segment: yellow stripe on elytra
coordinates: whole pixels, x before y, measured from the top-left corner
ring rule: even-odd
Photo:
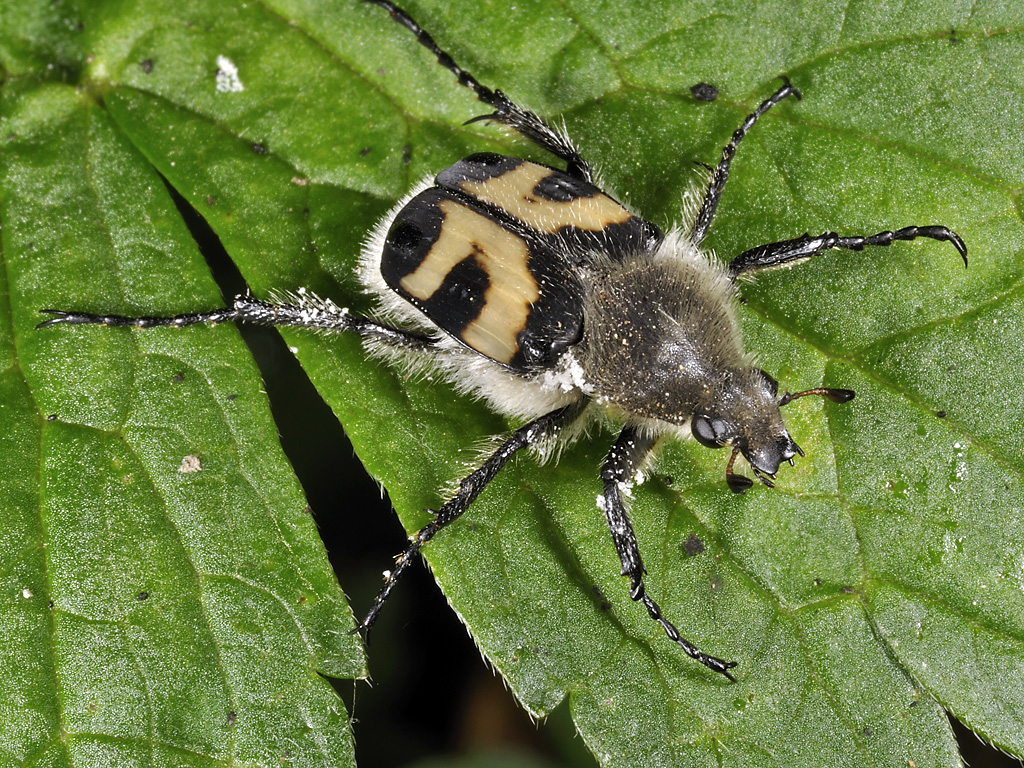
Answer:
[[[401,279],[400,287],[414,298],[426,301],[439,289],[447,276],[458,263],[471,256],[488,275],[489,285],[484,296],[484,304],[477,318],[466,327],[460,335],[461,340],[471,348],[501,363],[510,364],[518,349],[517,335],[525,329],[531,306],[540,296],[538,285],[528,267],[529,250],[525,241],[489,218],[453,200],[442,200],[437,204],[444,216],[440,234],[416,270]]]
[[[541,181],[553,173],[552,169],[533,163],[524,161],[512,170],[482,181],[461,181],[458,186],[481,201],[496,206],[537,231],[546,234],[554,234],[564,227],[569,226],[588,231],[600,231],[612,224],[626,223],[633,215],[608,196],[603,194],[576,198],[563,202],[535,196],[534,190]]]

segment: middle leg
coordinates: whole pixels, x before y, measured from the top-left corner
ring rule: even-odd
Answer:
[[[412,32],[416,37],[417,41],[435,55],[439,63],[454,74],[460,84],[470,89],[481,102],[495,109],[493,113],[468,120],[467,124],[488,119],[507,125],[540,147],[566,162],[568,174],[588,182],[593,182],[592,170],[571,141],[564,133],[551,126],[535,113],[520,106],[507,97],[501,90],[493,90],[482,84],[470,73],[458,65],[448,53],[439,47],[431,35],[425,30],[406,12],[388,0],[363,0],[377,5],[388,11],[393,19]]]
[[[480,467],[460,481],[457,493],[435,513],[435,517],[412,537],[408,546],[396,559],[395,567],[388,573],[384,585],[367,614],[353,632],[361,631],[366,637],[376,621],[384,604],[403,573],[423,547],[442,529],[460,517],[511,458],[521,449],[535,445],[543,441],[556,439],[560,431],[571,426],[581,415],[585,406],[585,401],[564,406],[537,418],[516,430]]]
[[[756,108],[733,134],[728,144],[724,147],[720,163],[711,170],[708,186],[690,234],[694,244],[699,245],[704,239],[712,223],[719,202],[728,179],[731,162],[737,150],[738,145],[758,119],[772,107],[786,97],[792,95],[798,100],[802,98],[800,92],[783,76],[783,86]]]

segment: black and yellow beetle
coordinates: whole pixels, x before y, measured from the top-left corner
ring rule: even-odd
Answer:
[[[596,185],[590,166],[566,135],[461,69],[410,16],[387,0],[366,0],[384,8],[493,112],[478,118],[510,127],[565,163],[565,170],[496,154],[471,154],[420,185],[378,225],[364,249],[359,272],[364,285],[378,299],[381,321],[360,316],[301,290],[288,302],[271,303],[240,295],[227,309],[168,317],[130,317],[47,310],[53,317],[40,325],[93,323],[144,328],[232,321],[357,333],[371,353],[439,371],[468,393],[485,399],[497,412],[526,422],[459,484],[458,491],[412,539],[359,628],[368,632],[399,577],[424,544],[463,513],[513,455],[527,446],[543,453],[580,435],[587,422],[600,417],[622,429],[601,470],[603,489],[597,504],[605,515],[632,595],[688,655],[730,679],[734,664],[704,653],[680,635],[645,589],[643,564],[625,502],[662,437],[693,437],[705,446],[731,448],[725,475],[732,492],[743,493],[753,482],[733,471],[741,455],[761,482],[770,487],[780,465],[803,453],[785,428],[779,407],[808,394],[844,403],[854,397],[850,390],[820,388],[779,395],[777,381],[754,365],[742,345],[735,314],[737,278],[763,269],[791,264],[831,248],[858,249],[922,237],[951,242],[966,263],[966,248],[958,235],[944,226],[909,227],[868,236],[840,236],[831,232],[758,246],[721,265],[700,250],[723,191],[736,148],[756,121],[782,99],[801,96],[788,80],[745,119],[727,144],[687,225],[667,232],[631,212]]]

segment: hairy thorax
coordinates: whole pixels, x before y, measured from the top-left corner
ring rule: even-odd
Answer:
[[[732,305],[734,288],[726,275],[678,233],[670,233],[651,255],[622,261],[605,261],[593,269],[584,312],[584,332],[575,354],[595,395],[629,415],[685,425],[701,403],[717,398],[726,384],[727,372],[747,366]]]
[[[732,312],[733,288],[724,271],[711,264],[677,232],[670,232],[663,243],[647,257],[599,264],[590,276],[593,282],[584,310],[584,335],[575,353],[595,394],[629,415],[685,425],[700,402],[715,397],[724,385],[723,374],[745,365],[736,320]]]

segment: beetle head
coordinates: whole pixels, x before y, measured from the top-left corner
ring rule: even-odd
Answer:
[[[734,473],[734,464],[740,454],[746,459],[757,478],[766,486],[773,487],[775,475],[783,461],[792,464],[795,455],[804,455],[787,430],[779,408],[798,398],[809,395],[821,396],[838,403],[847,402],[855,396],[853,391],[844,389],[816,388],[793,394],[787,392],[779,397],[777,381],[768,374],[756,367],[731,371],[726,385],[696,411],[691,420],[691,435],[704,446],[715,448],[728,446],[733,449],[726,470],[727,483],[734,493],[744,493],[754,482],[748,478]]]

